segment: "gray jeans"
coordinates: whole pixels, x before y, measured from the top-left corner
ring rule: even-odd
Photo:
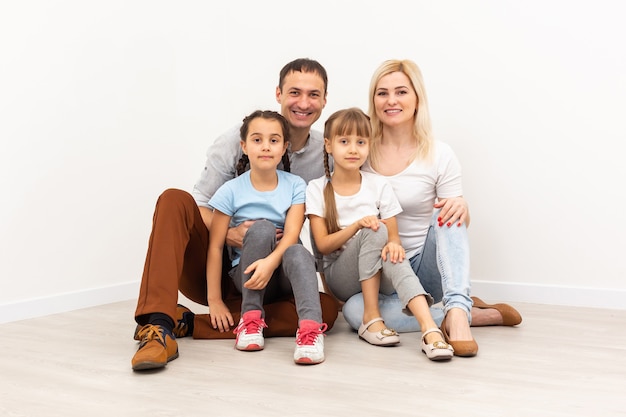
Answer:
[[[371,278],[378,271],[382,269],[380,288],[379,292],[387,295],[397,292],[404,308],[411,299],[419,295],[426,295],[429,306],[433,304],[433,299],[424,289],[407,259],[399,263],[393,263],[388,259],[384,262],[381,257],[381,252],[388,240],[388,234],[386,226],[382,222],[377,232],[365,227],[350,240],[337,259],[324,270],[327,284],[334,295],[341,300],[345,301],[354,295],[361,292],[361,281]]]
[[[230,273],[235,286],[242,294],[242,313],[253,310],[261,310],[264,318],[263,304],[293,295],[295,299],[296,309],[300,320],[308,319],[321,323],[322,318],[317,276],[314,259],[311,253],[301,244],[294,244],[285,251],[282,261],[265,288],[261,290],[252,290],[244,288],[243,285],[253,274],[243,274],[246,268],[255,261],[266,257],[276,248],[276,228],[272,223],[266,220],[257,220],[248,230],[244,238],[240,263]]]

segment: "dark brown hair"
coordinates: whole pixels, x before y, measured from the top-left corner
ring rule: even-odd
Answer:
[[[283,87],[286,76],[291,72],[314,73],[318,74],[322,78],[324,85],[324,89],[323,96],[326,97],[328,84],[328,77],[325,68],[318,62],[314,60],[306,58],[300,58],[286,64],[281,70],[279,76],[279,83],[278,85],[281,91]]]
[[[240,129],[240,137],[242,141],[246,141],[250,124],[254,119],[259,118],[270,120],[276,120],[281,124],[284,141],[289,143],[290,137],[289,123],[280,113],[269,110],[257,110],[252,113],[243,119],[243,123]],[[249,169],[249,157],[244,153],[236,165],[237,177]],[[283,170],[290,173],[290,164],[288,154],[286,151],[282,158]]]

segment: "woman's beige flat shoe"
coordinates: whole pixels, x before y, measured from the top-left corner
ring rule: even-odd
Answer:
[[[358,333],[360,338],[373,345],[380,346],[392,346],[397,344],[400,342],[400,338],[397,332],[393,329],[385,328],[377,332],[371,332],[367,330],[369,326],[376,322],[384,321],[380,316],[364,324],[362,323],[359,328]]]
[[[422,333],[421,345],[422,351],[430,360],[435,361],[440,361],[449,360],[453,358],[454,352],[454,348],[449,344],[443,341],[436,341],[431,344],[427,344],[425,339],[428,334],[435,332],[441,334],[442,338],[444,337],[442,331],[438,328],[432,328]]]

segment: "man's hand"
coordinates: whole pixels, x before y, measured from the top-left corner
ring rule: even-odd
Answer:
[[[254,224],[255,220],[247,220],[235,227],[229,228],[227,233],[226,240],[226,245],[233,247],[242,248],[243,244],[243,239],[249,228]],[[283,234],[283,229],[276,229],[276,237],[277,243],[282,238]]]
[[[242,248],[243,243],[243,239],[245,235],[250,227],[255,222],[252,220],[247,220],[235,227],[229,228],[227,233],[226,240],[226,245],[233,247]]]

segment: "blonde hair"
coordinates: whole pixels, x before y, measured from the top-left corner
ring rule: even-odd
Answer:
[[[358,108],[354,107],[335,112],[329,117],[325,123],[324,134],[325,139],[332,141],[334,137],[355,134],[360,137],[367,138],[371,138],[371,126],[369,118],[363,111]],[[329,234],[339,231],[338,216],[336,204],[329,165],[329,156],[324,145],[324,163],[326,182],[324,189],[324,201],[325,205],[324,214],[325,223]]]
[[[371,80],[369,92],[369,108],[368,112],[371,119],[372,129],[372,142],[370,146],[370,163],[375,170],[380,165],[379,149],[379,145],[382,138],[383,124],[376,114],[374,102],[375,94],[378,83],[385,76],[395,72],[400,72],[404,74],[409,78],[411,85],[417,96],[417,101],[416,114],[414,118],[413,137],[416,143],[416,151],[411,155],[410,160],[412,161],[416,159],[427,160],[431,159],[431,153],[433,141],[431,122],[426,92],[422,75],[420,69],[413,61],[407,60],[387,60],[380,65],[374,73]]]

